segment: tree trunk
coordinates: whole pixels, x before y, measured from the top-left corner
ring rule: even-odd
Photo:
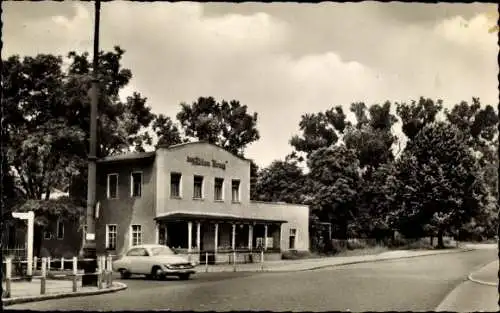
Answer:
[[[430,244],[433,248],[434,244],[434,237],[432,234],[430,237]]]
[[[438,243],[437,248],[442,249],[444,248],[444,243],[443,238],[444,234],[443,230],[440,229],[438,232]]]

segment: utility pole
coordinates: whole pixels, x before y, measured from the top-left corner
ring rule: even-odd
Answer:
[[[99,48],[99,33],[100,11],[100,0],[95,0],[95,24],[94,33],[93,56],[92,81],[92,86],[90,92],[90,136],[88,162],[88,173],[87,202],[86,219],[87,231],[83,250],[84,258],[89,259],[93,259],[83,263],[85,273],[82,279],[82,286],[97,286],[98,280],[97,275],[91,275],[97,270],[97,257],[95,231],[95,218],[94,213],[96,202],[96,165],[97,157],[96,153],[97,141],[97,120],[99,95],[98,76]]]

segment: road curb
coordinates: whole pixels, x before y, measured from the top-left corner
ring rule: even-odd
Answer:
[[[476,272],[496,261],[494,261],[483,265],[483,266],[469,274],[467,278],[470,281],[481,285],[492,286],[496,287],[498,283],[499,282],[494,282],[484,281],[473,277]]]
[[[432,253],[421,255],[404,256],[400,257],[389,258],[377,259],[365,260],[353,261],[342,263],[327,265],[320,266],[312,268],[297,270],[290,270],[290,272],[299,271],[306,271],[320,269],[330,267],[358,264],[365,263],[380,262],[394,260],[403,259],[407,259],[421,257],[436,255],[443,254],[458,253],[469,252],[475,250],[471,248],[466,248],[468,249],[462,249],[458,251],[457,250],[449,251],[443,251]],[[271,272],[273,271],[268,271]],[[280,271],[275,271],[278,272]],[[287,271],[282,271],[285,272]]]
[[[16,304],[41,301],[48,300],[65,298],[86,296],[103,294],[117,292],[125,289],[128,287],[126,284],[119,282],[114,282],[112,287],[104,289],[98,290],[82,291],[78,292],[50,294],[33,296],[21,297],[7,298],[3,298],[2,301],[3,305],[6,306]]]
[[[443,254],[458,253],[462,253],[477,250],[473,248],[460,248],[462,249],[444,250],[438,251],[422,255],[418,255],[402,256],[385,258],[353,261],[349,261],[341,263],[333,264],[329,264],[299,269],[280,270],[279,269],[266,269],[264,266],[264,270],[238,270],[235,272],[245,272],[268,273],[279,273],[296,272],[300,272],[320,269],[325,268],[356,264],[365,263],[376,262],[380,262],[401,259],[407,259],[412,258],[429,256]],[[210,273],[233,272],[233,270],[229,270],[225,271],[218,271],[208,272]]]

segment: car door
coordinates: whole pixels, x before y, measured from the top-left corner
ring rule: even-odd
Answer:
[[[142,252],[142,248],[133,248],[128,251],[126,255],[128,268],[129,271],[134,274],[140,274],[140,257],[139,257]]]
[[[137,273],[142,274],[149,274],[151,271],[150,258],[149,254],[145,248],[139,248],[137,252],[136,260],[137,268]]]

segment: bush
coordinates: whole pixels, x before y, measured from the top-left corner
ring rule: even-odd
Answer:
[[[352,239],[347,241],[347,248],[348,250],[363,249],[367,248],[368,245],[367,245],[366,241],[364,241],[356,239]]]
[[[281,256],[283,260],[294,260],[311,258],[313,256],[309,251],[305,251],[289,250],[291,251],[286,251],[282,253],[282,256]]]

